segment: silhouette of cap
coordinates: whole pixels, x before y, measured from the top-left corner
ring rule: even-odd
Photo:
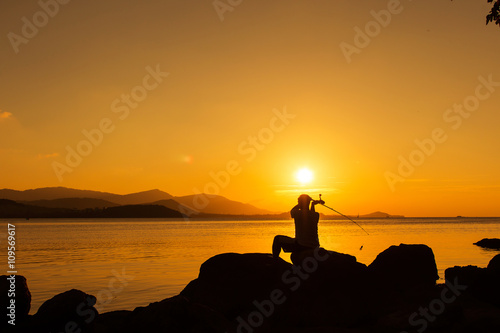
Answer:
[[[306,194],[303,194],[299,196],[298,201],[300,203],[308,203],[313,200],[310,196]]]

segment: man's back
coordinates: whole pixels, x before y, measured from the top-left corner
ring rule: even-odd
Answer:
[[[318,229],[319,213],[307,209],[307,210],[300,209],[299,207],[294,207],[291,211],[291,215],[294,219],[295,225],[295,238],[300,245],[314,248],[319,246]]]

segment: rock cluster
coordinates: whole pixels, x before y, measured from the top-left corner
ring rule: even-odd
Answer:
[[[116,311],[98,314],[94,307],[95,298],[75,289],[58,295],[43,304],[35,315],[27,316],[27,310],[16,332],[131,332],[228,332],[243,333],[266,332],[295,332],[299,333],[346,332],[500,332],[500,305],[499,300],[500,254],[493,258],[487,268],[468,266],[446,269],[446,283],[437,285],[438,274],[432,249],[424,245],[400,245],[385,249],[369,266],[359,263],[353,256],[320,249],[292,257],[294,265],[262,253],[246,254],[227,253],[214,256],[201,265],[198,278],[190,282],[179,295],[129,311]]]

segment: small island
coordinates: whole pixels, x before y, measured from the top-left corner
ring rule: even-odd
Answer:
[[[488,239],[490,238],[485,238],[473,244],[483,248],[496,250],[500,250],[500,239],[496,238]]]

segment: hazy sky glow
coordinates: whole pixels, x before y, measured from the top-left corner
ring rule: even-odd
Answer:
[[[500,216],[500,159],[499,148],[500,102],[500,28],[484,22],[491,5],[485,1],[268,1],[234,1],[237,5],[214,8],[213,1],[73,1],[55,6],[55,0],[11,1],[0,4],[1,49],[0,58],[0,188],[26,189],[53,185],[125,193],[158,188],[177,196],[208,191],[275,211],[289,210],[300,193],[322,194],[327,204],[347,214],[367,213],[377,210],[409,216]],[[307,166],[314,174],[312,182],[302,185],[295,177],[297,171]]]

